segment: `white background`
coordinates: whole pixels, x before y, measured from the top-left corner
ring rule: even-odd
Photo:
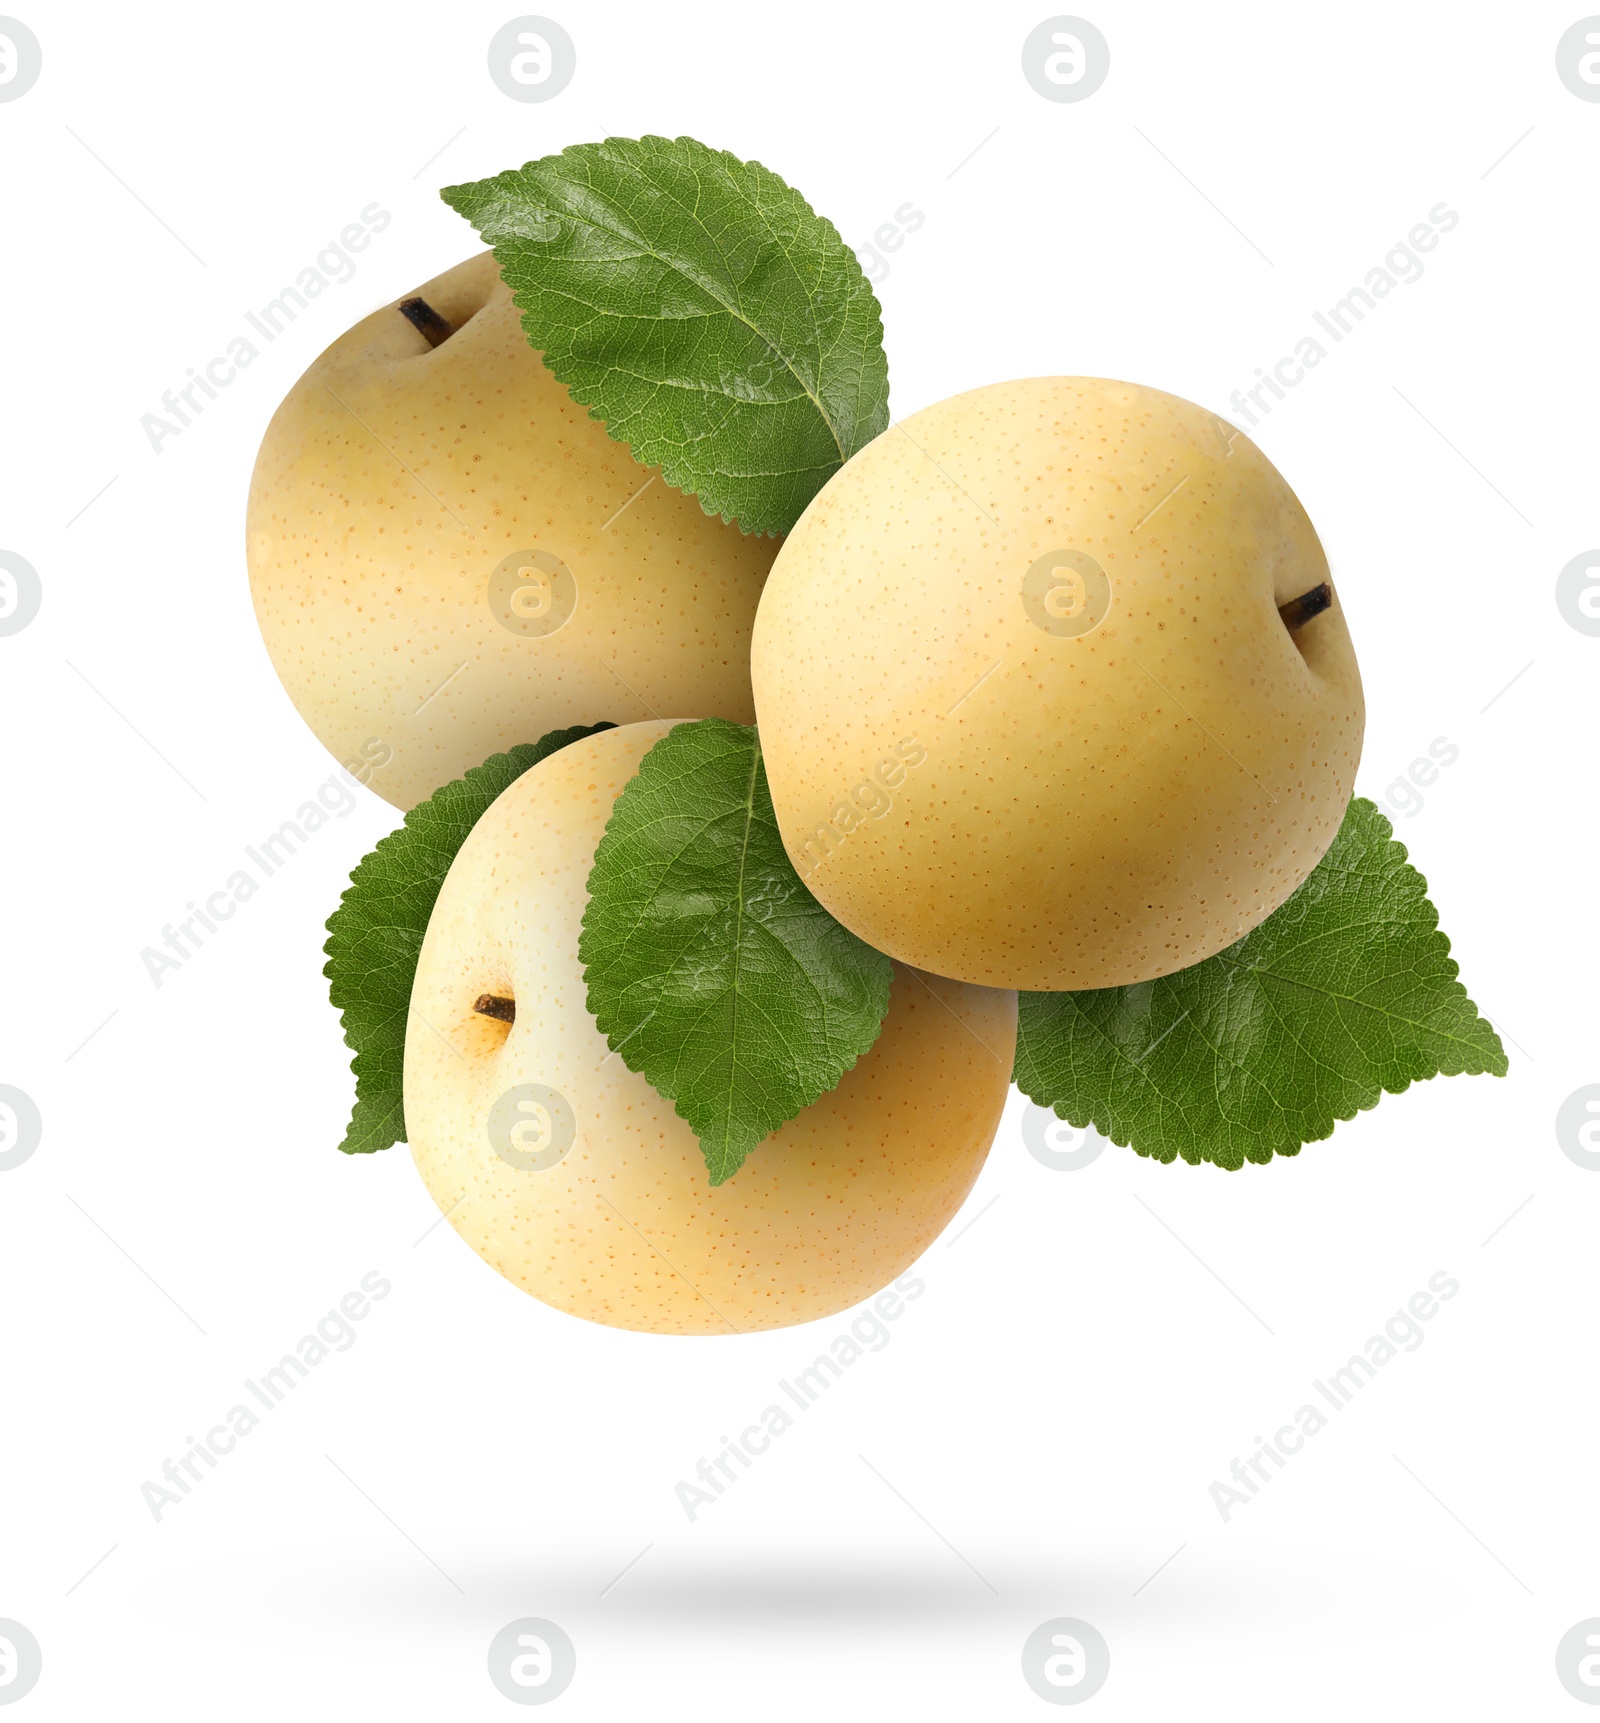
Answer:
[[[1349,4],[1337,8],[1092,2],[1113,59],[1105,87],[1078,105],[1041,100],[1019,70],[1040,6],[554,6],[578,46],[577,77],[556,101],[518,105],[488,79],[485,47],[514,9],[479,4],[25,5],[45,72],[0,118],[5,231],[2,545],[30,559],[45,584],[38,620],[0,645],[6,808],[0,1076],[38,1101],[44,1145],[0,1182],[0,1608],[43,1644],[45,1674],[18,1717],[511,1716],[484,1667],[490,1637],[519,1615],[560,1622],[579,1652],[566,1717],[1043,1717],[1019,1670],[1023,1639],[1049,1616],[1086,1618],[1112,1649],[1100,1717],[1581,1716],[1554,1674],[1556,1641],[1599,1607],[1593,1323],[1600,1181],[1559,1152],[1556,1107],[1599,1074],[1594,814],[1599,647],[1557,611],[1556,572],[1600,538],[1596,514],[1595,189],[1600,113],[1557,81],[1554,49],[1578,8]],[[1471,992],[1508,1038],[1512,1075],[1425,1083],[1271,1168],[1160,1167],[1113,1148],[1075,1174],[1030,1159],[1011,1110],[968,1208],[922,1263],[927,1294],[727,1495],[689,1524],[672,1491],[845,1324],[694,1343],[611,1331],[541,1308],[488,1270],[437,1217],[404,1151],[351,1160],[336,1153],[353,1086],[321,973],[323,925],[351,866],[398,817],[374,797],[328,827],[160,991],[138,956],[334,769],[278,687],[249,607],[241,519],[255,446],[292,379],[348,324],[477,248],[436,188],[610,133],[684,132],[772,166],[858,242],[909,200],[927,216],[881,281],[896,415],[1002,377],[1081,372],[1154,383],[1221,412],[1441,200],[1461,215],[1457,229],[1253,434],[1299,492],[1327,545],[1362,663],[1370,718],[1359,790],[1378,797],[1439,736],[1460,753],[1397,831],[1424,872]],[[371,1269],[394,1284],[359,1332],[160,1524],[139,1490]],[[1439,1269],[1461,1293],[1259,1496],[1224,1524],[1207,1490]],[[375,199],[394,220],[338,285],[157,456],[139,422]]]

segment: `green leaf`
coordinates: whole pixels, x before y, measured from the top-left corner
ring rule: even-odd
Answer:
[[[614,726],[602,723],[552,732],[535,744],[521,744],[488,759],[407,812],[402,826],[382,840],[353,870],[350,883],[328,923],[326,975],[333,1005],[339,1009],[357,1083],[356,1103],[341,1149],[347,1153],[371,1153],[405,1140],[402,1087],[404,1050],[412,986],[425,930],[449,868],[470,830],[499,794],[528,769],[568,744]]]
[[[1422,878],[1373,802],[1356,799],[1325,857],[1292,897],[1237,944],[1195,966],[1149,983],[1079,993],[1020,993],[1015,1082],[1031,1099],[1080,1127],[1091,1124],[1113,1141],[1159,1161],[1211,1162],[1229,1169],[1293,1153],[1389,1094],[1436,1075],[1505,1073],[1508,1063],[1499,1039],[1465,993]]]
[[[579,948],[591,1011],[614,1052],[670,1100],[699,1137],[713,1185],[725,1182],[764,1138],[832,1088],[874,1043],[888,1007],[893,964],[830,916],[803,885],[780,840],[755,727],[714,719],[677,725],[651,749],[618,799],[595,856]]]
[[[704,508],[754,533],[786,533],[831,474],[888,425],[888,383],[879,304],[857,261],[835,228],[771,171],[686,138],[645,137],[579,145],[486,180],[445,188],[440,195],[492,245],[532,344],[558,379],[644,464],[659,466],[669,484],[697,495]]]

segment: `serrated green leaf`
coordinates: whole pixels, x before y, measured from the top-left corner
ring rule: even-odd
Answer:
[[[761,1140],[832,1088],[874,1043],[888,1007],[893,964],[830,916],[800,881],[779,836],[755,728],[714,719],[677,725],[650,750],[619,798],[595,856],[579,947],[591,1012],[614,1052],[670,1100],[699,1137],[713,1186],[726,1181]]]
[[[800,195],[769,170],[689,139],[648,137],[579,145],[486,180],[445,188],[441,195],[493,248],[532,343],[557,378],[645,465],[659,465],[668,483],[696,495],[706,509],[754,533],[786,533],[831,474],[888,425],[888,381],[879,304],[853,252]]]
[[[406,1139],[403,1106],[403,1062],[410,998],[423,937],[449,867],[471,829],[497,796],[528,769],[568,744],[614,726],[602,723],[552,732],[535,744],[520,744],[485,761],[407,812],[402,826],[384,838],[357,865],[328,926],[326,975],[332,1003],[339,1010],[357,1084],[356,1102],[341,1151],[371,1154]]]
[[[1505,1073],[1508,1063],[1499,1039],[1465,993],[1422,878],[1373,802],[1353,800],[1331,848],[1296,893],[1251,933],[1223,952],[1173,975],[1128,987],[1069,993],[1020,993],[1015,1082],[1031,1099],[1080,1127],[1092,1124],[1111,1140],[1156,1160],[1210,1161],[1229,1169],[1294,1153],[1389,1094],[1436,1075]]]

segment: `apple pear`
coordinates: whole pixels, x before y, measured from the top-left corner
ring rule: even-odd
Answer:
[[[432,1196],[458,1233],[500,1274],[552,1307],[602,1324],[666,1334],[722,1334],[785,1326],[845,1310],[901,1276],[953,1217],[982,1167],[1007,1098],[1016,1030],[1016,994],[922,976],[897,965],[882,1034],[839,1084],[758,1145],[731,1180],[712,1188],[697,1137],[668,1101],[609,1049],[589,1013],[578,947],[593,857],[617,797],[669,723],[641,722],[591,736],[554,753],[511,784],[479,819],[452,864],[428,924],[414,983],[404,1060],[404,1108],[411,1153]]]
[[[1129,985],[1188,967],[1232,944],[1287,899],[1331,844],[1348,806],[1365,718],[1359,673],[1328,563],[1309,518],[1287,483],[1250,439],[1202,408],[1152,388],[1104,379],[1047,377],[995,384],[926,407],[858,452],[816,496],[780,551],[758,608],[751,670],[766,767],[784,844],[809,888],[844,925],[897,960],[974,984],[1050,992]]]
[[[406,809],[497,751],[565,726],[672,713],[752,721],[747,652],[755,607],[778,541],[741,534],[642,466],[571,398],[531,347],[491,252],[479,254],[363,320],[333,343],[298,381],[272,418],[257,459],[248,502],[247,547],[252,595],[266,648],[291,701],[334,757],[389,802]]]

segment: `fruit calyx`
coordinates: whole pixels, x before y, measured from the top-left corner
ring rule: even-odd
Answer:
[[[516,1012],[514,999],[499,995],[484,993],[475,1000],[473,1007],[474,1012],[503,1022],[514,1023]]]
[[[455,332],[454,327],[420,296],[413,296],[399,303],[398,309],[427,340],[432,348],[440,347]]]

